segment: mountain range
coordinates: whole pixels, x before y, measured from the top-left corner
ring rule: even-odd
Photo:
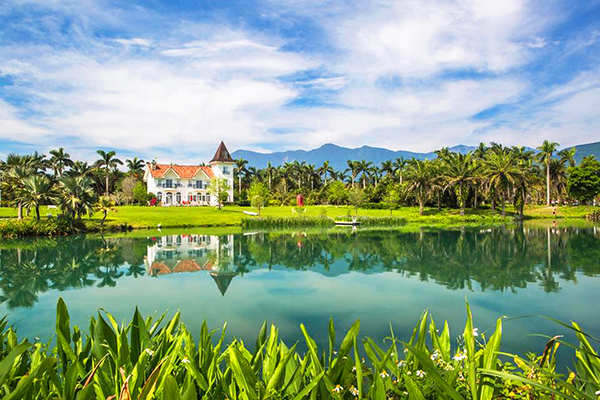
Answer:
[[[234,159],[242,158],[248,161],[248,166],[259,168],[265,168],[269,162],[274,166],[282,165],[287,162],[301,161],[318,166],[322,165],[327,159],[335,170],[347,169],[347,160],[364,160],[369,161],[376,165],[380,165],[383,161],[392,160],[401,157],[405,159],[432,159],[436,157],[435,152],[421,153],[401,150],[395,151],[383,148],[364,146],[357,148],[348,148],[331,144],[325,144],[320,147],[312,150],[296,150],[268,153],[262,153],[246,150],[238,150],[231,153]],[[576,161],[579,163],[583,157],[593,155],[600,160],[600,142],[587,144],[577,145]],[[450,151],[464,153],[474,150],[476,146],[458,145],[449,148]]]

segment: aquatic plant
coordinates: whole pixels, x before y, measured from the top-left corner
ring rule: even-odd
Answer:
[[[497,321],[495,331],[490,336],[476,328],[467,302],[467,323],[456,345],[452,345],[447,321],[440,332],[427,311],[423,313],[408,342],[401,342],[391,330],[387,348],[382,348],[370,338],[364,338],[359,347],[359,320],[351,326],[340,345],[336,346],[337,333],[333,321],[329,323],[327,348],[320,350],[304,325],[299,326],[306,341],[288,346],[280,339],[277,327],[263,324],[252,352],[240,339],[225,345],[226,323],[219,334],[203,324],[197,341],[180,320],[179,312],[167,322],[164,317],[144,319],[136,307],[131,323],[119,325],[110,313],[103,311],[90,320],[89,334],[71,326],[66,304],[60,298],[57,307],[55,342],[31,344],[26,340],[19,342],[15,330],[7,325],[7,319],[0,320],[0,394],[5,399],[152,399],[327,399],[438,399],[547,398],[596,399],[600,385],[600,357],[589,341],[599,342],[583,332],[575,322],[570,325],[556,322],[574,331],[579,345],[568,344],[557,337],[550,338],[541,356],[529,354],[527,358],[501,352],[500,347],[503,330],[502,318]],[[575,350],[575,370],[566,377],[556,371],[556,351],[561,343]],[[300,345],[307,350],[302,353],[297,349]]]

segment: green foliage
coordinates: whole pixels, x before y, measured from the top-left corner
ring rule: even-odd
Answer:
[[[409,341],[400,341],[391,330],[388,348],[383,348],[367,337],[359,340],[360,323],[356,320],[336,347],[337,334],[334,322],[330,320],[327,347],[320,349],[304,325],[299,325],[304,337],[305,354],[295,351],[299,343],[289,346],[281,339],[277,327],[262,324],[254,350],[249,350],[240,339],[225,345],[226,323],[221,331],[210,331],[204,322],[196,341],[182,321],[178,311],[172,319],[143,317],[136,307],[130,323],[118,324],[110,313],[104,311],[91,318],[88,334],[71,325],[67,305],[60,298],[57,305],[55,342],[32,344],[25,340],[20,343],[13,328],[7,326],[7,319],[0,320],[0,393],[5,399],[39,398],[86,399],[115,397],[134,400],[161,399],[313,399],[432,399],[437,398],[490,400],[496,398],[594,398],[600,387],[600,365],[598,353],[576,323],[569,325],[556,322],[575,331],[578,344],[566,343],[551,337],[541,357],[531,354],[526,359],[510,354],[514,363],[499,360],[503,328],[502,319],[497,320],[494,334],[478,333],[467,303],[467,323],[457,346],[452,345],[447,321],[441,333],[427,311],[419,320]],[[556,373],[556,350],[562,343],[575,349],[575,373],[566,378]],[[360,358],[361,352],[369,361]]]
[[[569,168],[569,176],[567,184],[567,189],[570,195],[575,198],[582,201],[590,201],[600,195],[600,162],[591,157],[586,157],[579,166]]]
[[[342,182],[338,181],[334,181],[329,183],[327,187],[328,201],[332,204],[337,205],[341,205],[346,203],[348,195],[348,192],[345,186]]]
[[[11,238],[29,236],[51,236],[68,234],[84,227],[80,224],[75,224],[74,226],[66,219],[62,219],[50,218],[52,219],[33,220],[35,219],[18,220],[14,219],[6,220],[0,220],[0,237],[6,237]]]
[[[217,201],[219,210],[223,207],[223,204],[229,200],[229,196],[228,192],[230,189],[227,179],[214,177],[211,181],[209,188],[210,193]]]
[[[354,188],[348,191],[348,200],[349,204],[353,206],[355,209],[355,214],[358,215],[358,208],[365,202],[365,198],[364,194],[362,190],[358,188]]]
[[[145,205],[155,196],[151,193],[147,193],[147,189],[145,184],[143,182],[139,181],[135,184],[133,191],[133,198],[136,203],[140,205]]]
[[[248,191],[248,196],[250,199],[252,207],[257,208],[259,213],[262,207],[268,204],[270,195],[267,187],[263,183],[254,181],[251,185]]]

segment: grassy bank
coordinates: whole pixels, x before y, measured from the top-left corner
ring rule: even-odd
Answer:
[[[210,330],[204,323],[197,341],[181,321],[178,313],[170,320],[143,318],[136,308],[130,324],[118,324],[111,315],[103,311],[90,319],[89,334],[71,325],[66,304],[60,298],[57,307],[55,342],[30,344],[27,340],[19,341],[16,333],[3,319],[0,325],[0,393],[4,399],[40,399],[53,398],[74,399],[113,398],[141,400],[152,399],[294,399],[419,399],[450,398],[454,399],[541,398],[595,399],[600,389],[600,365],[595,347],[599,343],[581,332],[577,324],[565,325],[575,332],[578,343],[571,345],[556,337],[549,340],[541,356],[530,353],[524,356],[502,353],[503,320],[498,319],[494,332],[477,332],[467,303],[467,323],[456,345],[451,337],[448,322],[439,329],[426,311],[416,325],[411,338],[396,338],[392,332],[384,347],[369,338],[360,338],[360,322],[356,321],[342,339],[331,320],[327,334],[329,345],[319,349],[304,326],[299,325],[306,341],[289,346],[282,340],[276,327],[263,325],[253,350],[239,340],[224,344],[225,325],[220,333]],[[566,377],[556,371],[556,350],[562,343],[574,349],[575,374]]]
[[[243,211],[256,211],[250,207],[226,206],[222,211],[211,207],[175,207],[169,208],[153,207],[123,206],[108,215],[105,228],[113,231],[127,229],[156,229],[159,225],[163,228],[218,227],[228,227],[253,226],[252,217],[247,216]],[[498,210],[482,209],[475,210],[467,209],[465,216],[461,216],[458,209],[441,209],[429,208],[425,209],[424,215],[420,215],[417,207],[403,207],[392,211],[359,209],[358,213],[359,217],[381,218],[390,218],[394,220],[404,220],[409,224],[428,226],[492,225],[510,223],[515,215],[513,208],[508,208],[506,218]],[[347,219],[350,214],[354,215],[354,209],[346,206],[308,206],[300,219],[292,207],[266,207],[261,210],[261,218],[291,222],[287,225],[322,225],[324,221]],[[525,214],[525,219],[571,219],[584,218],[595,210],[591,207],[586,206],[572,207],[559,207],[555,216],[552,207],[527,207]],[[89,232],[100,230],[102,215],[98,214],[83,220]],[[0,221],[16,217],[16,210],[11,208],[0,208]],[[47,210],[42,209],[41,214],[46,216]],[[244,219],[251,221],[243,223]]]

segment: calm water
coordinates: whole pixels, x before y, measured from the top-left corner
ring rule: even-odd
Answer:
[[[357,317],[363,322],[361,332],[380,340],[388,335],[390,321],[399,336],[407,339],[422,310],[429,308],[439,325],[448,319],[454,336],[463,330],[465,297],[469,298],[475,317],[475,325],[482,331],[492,327],[497,317],[537,314],[578,321],[591,333],[600,336],[600,227],[559,227],[533,227],[405,232],[336,230],[326,233],[252,233],[216,236],[189,234],[162,236],[157,232],[146,238],[127,238],[75,237],[21,241],[1,241],[0,246],[0,314],[6,314],[24,337],[47,339],[53,333],[55,303],[61,295],[68,304],[72,322],[87,327],[88,317],[99,308],[110,310],[118,319],[129,318],[137,304],[144,315],[181,309],[183,321],[196,333],[203,319],[207,319],[211,328],[219,328],[224,320],[229,322],[228,333],[252,343],[263,320],[276,322],[286,341],[301,340],[299,324],[304,321],[319,343],[325,343],[328,318],[332,315],[339,330],[346,330]],[[543,350],[544,339],[526,336],[530,333],[562,334],[560,327],[543,319],[525,318],[507,322],[503,351]]]

